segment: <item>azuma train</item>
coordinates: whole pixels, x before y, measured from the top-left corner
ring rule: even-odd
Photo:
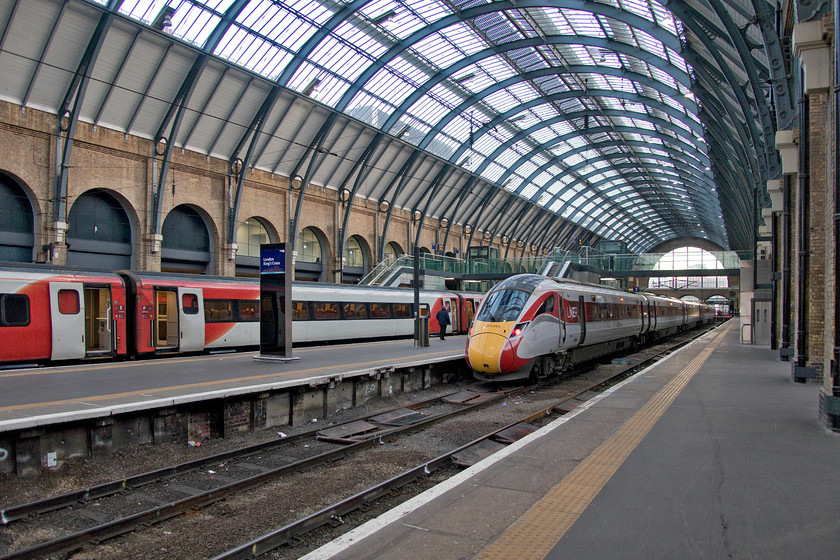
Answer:
[[[575,364],[657,340],[714,320],[714,307],[700,303],[625,291],[603,286],[530,274],[521,274],[506,279],[488,291],[479,309],[468,337],[466,359],[478,379],[489,381],[505,381],[533,377],[538,378],[566,370]]]
[[[131,358],[218,350],[258,348],[260,341],[260,288],[258,279],[128,271],[103,272],[13,263],[0,264],[0,364],[28,362],[39,363],[90,358]],[[407,337],[414,333],[413,289],[295,282],[292,291],[292,343],[297,344],[350,340]],[[435,313],[449,302],[451,321],[450,333],[466,333],[483,295],[478,293],[422,290],[420,294],[420,314],[429,316],[429,332],[440,332]]]

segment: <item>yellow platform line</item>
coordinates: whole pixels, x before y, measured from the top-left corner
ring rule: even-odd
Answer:
[[[732,326],[726,326],[710,343],[655,395],[630,418],[607,440],[532,507],[498,539],[476,558],[483,560],[501,559],[538,560],[544,559],[573,524],[671,404],[719,344]]]

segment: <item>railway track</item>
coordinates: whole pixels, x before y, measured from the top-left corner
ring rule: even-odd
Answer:
[[[421,429],[507,397],[523,389],[518,388],[505,391],[463,391],[349,422],[223,453],[36,501],[5,508],[0,513],[3,526],[25,523],[29,533],[51,533],[64,530],[65,534],[0,556],[1,560],[44,556],[68,552],[118,536],[149,524],[154,524],[217,502],[234,493],[242,492],[290,474],[338,460],[352,453],[377,445],[385,438]],[[80,525],[90,525],[77,530],[71,529]]]
[[[188,462],[29,503],[2,509],[1,542],[26,545],[4,552],[0,559],[41,557],[71,552],[98,544],[138,529],[156,525],[185,513],[194,512],[246,491],[325,464],[332,464],[361,450],[381,447],[382,443],[461,417],[480,408],[533,390],[529,387],[497,392],[462,391],[354,421]],[[250,557],[255,548],[269,550],[292,543],[312,529],[326,525],[336,525],[349,512],[370,507],[373,502],[416,480],[422,480],[435,471],[451,464],[453,455],[457,457],[487,441],[501,430],[497,429],[405,470],[399,475],[286,525],[281,530],[268,532],[263,545],[261,536],[245,547],[251,552],[234,549],[219,558]],[[537,424],[546,417],[561,412],[556,403],[503,427],[514,431],[514,439],[522,436],[523,424]],[[636,364],[633,368],[624,368],[596,384],[612,383],[644,365]],[[567,404],[598,388],[593,385],[564,400]],[[40,541],[32,544],[20,537],[24,535],[44,535]],[[645,358],[644,364],[661,359],[663,352]],[[465,454],[467,462],[477,460]]]
[[[349,527],[344,518],[352,512],[366,512],[377,507],[377,501],[392,496],[395,492],[454,464],[463,467],[469,466],[529,434],[556,418],[573,410],[600,392],[669,355],[703,335],[710,329],[703,329],[659,352],[579,391],[541,410],[527,415],[421,464],[415,466],[398,475],[366,489],[348,498],[341,500],[290,524],[264,534],[259,537],[216,556],[211,560],[248,560],[269,555],[281,547],[298,547],[305,535],[321,528],[328,527],[346,532],[373,516],[361,516],[357,523]],[[401,498],[402,502],[426,489],[428,485],[416,484],[416,491]],[[322,541],[327,542],[339,534],[327,532]]]

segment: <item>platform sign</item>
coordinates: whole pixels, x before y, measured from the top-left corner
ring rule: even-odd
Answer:
[[[292,325],[291,314],[292,292],[292,254],[285,243],[261,244],[260,253],[260,359],[292,359]]]

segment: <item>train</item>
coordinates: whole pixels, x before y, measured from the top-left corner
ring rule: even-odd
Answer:
[[[34,264],[0,263],[0,364],[45,363],[102,358],[125,359],[203,352],[259,348],[260,341],[260,288],[259,279],[134,271],[93,271]],[[292,345],[340,341],[409,337],[414,334],[414,289],[300,282],[292,283]],[[429,317],[429,333],[440,333],[435,313],[449,302],[452,334],[465,334],[484,294],[471,292],[420,290],[420,315]]]
[[[465,357],[476,378],[483,381],[503,382],[528,378],[537,379],[567,370],[576,364],[656,341],[714,320],[714,307],[705,304],[642,293],[633,293],[605,286],[530,274],[519,274],[502,281],[487,292],[468,334]]]

